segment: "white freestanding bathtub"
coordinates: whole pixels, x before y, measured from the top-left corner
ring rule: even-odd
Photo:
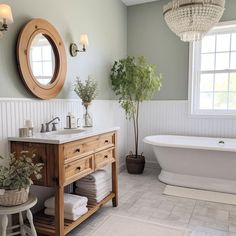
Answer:
[[[162,169],[158,179],[167,184],[185,187],[216,191],[231,193],[236,193],[236,139],[228,139],[186,136],[164,135],[158,135],[154,136],[151,136],[144,138],[144,142],[152,145],[157,159]]]

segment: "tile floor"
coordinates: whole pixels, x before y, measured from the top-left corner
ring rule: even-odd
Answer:
[[[146,169],[143,175],[138,176],[130,175],[123,171],[119,176],[119,206],[116,208],[112,208],[110,203],[106,205],[95,214],[69,234],[69,236],[87,236],[106,219],[109,214],[116,214],[133,217],[172,226],[178,226],[193,229],[193,236],[236,236],[236,206],[215,203],[162,195],[165,186],[166,185],[158,181],[158,171],[156,170]]]

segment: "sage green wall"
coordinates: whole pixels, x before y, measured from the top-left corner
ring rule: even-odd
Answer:
[[[127,52],[127,7],[119,0],[40,0],[4,0],[4,3],[11,5],[15,23],[9,26],[9,31],[0,42],[0,97],[32,97],[32,95],[26,90],[21,81],[17,70],[15,56],[15,47],[19,31],[24,24],[33,18],[44,18],[48,20],[57,28],[63,39],[66,47],[68,66],[68,71],[65,86],[57,98],[63,98],[76,97],[72,90],[72,85],[77,75],[82,79],[86,79],[89,74],[98,80],[100,93],[97,99],[109,99],[114,97],[113,93],[110,88],[109,80],[108,80],[110,68],[114,60],[126,56]],[[82,53],[73,59],[69,54],[69,46],[71,42],[78,42],[81,33],[88,33],[90,44],[87,53]]]
[[[157,70],[163,74],[163,86],[160,92],[155,95],[153,99],[166,100],[186,100],[188,95],[188,71],[189,49],[188,51],[189,44],[180,41],[180,40],[174,33],[170,31],[168,27],[164,21],[162,11],[164,5],[171,0],[159,0],[161,1],[128,7],[128,55],[132,55],[136,56],[140,55],[144,55],[148,61],[157,65]],[[226,9],[222,21],[231,20],[236,20],[236,0],[226,0]]]

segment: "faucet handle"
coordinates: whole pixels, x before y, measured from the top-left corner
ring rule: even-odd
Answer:
[[[59,123],[54,123],[56,122],[52,123],[53,127],[52,125],[52,131],[56,131],[57,130],[56,125],[57,124]]]
[[[50,131],[49,128],[49,123],[46,123],[46,131],[44,132],[49,132]]]
[[[45,132],[45,129],[44,124],[41,124],[41,128],[40,132],[43,133]]]

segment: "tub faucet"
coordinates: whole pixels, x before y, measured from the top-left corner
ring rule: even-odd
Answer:
[[[60,121],[60,118],[58,117],[56,117],[50,121],[46,123],[46,128],[45,132],[50,132],[49,126],[52,122],[53,127],[52,125],[52,131],[56,131],[56,124],[58,124],[58,123],[53,121],[57,120]]]

